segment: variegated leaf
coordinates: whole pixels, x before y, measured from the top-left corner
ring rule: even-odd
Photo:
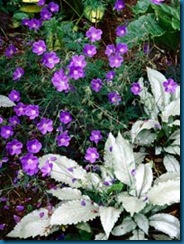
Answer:
[[[172,145],[171,143],[171,145],[165,148],[163,148],[165,152],[176,155],[179,155],[180,157],[180,146],[176,145]]]
[[[71,188],[69,187],[64,187],[61,189],[55,189],[57,190],[53,189],[47,191],[47,192],[52,194],[54,196],[61,200],[72,200],[81,199],[82,195],[80,190]]]
[[[133,234],[129,239],[129,240],[136,241],[144,240],[148,240],[146,237],[145,239],[145,235],[143,231],[139,230],[135,230],[134,229]]]
[[[58,155],[56,154],[48,154],[39,158],[39,167],[41,168],[45,163],[45,162],[49,160],[53,165],[53,167],[51,173],[51,178],[55,179],[57,181],[62,182],[69,185],[69,186],[77,188],[82,187],[87,184],[87,172],[82,167],[78,165],[78,163],[73,160],[66,158],[68,157]]]
[[[80,222],[86,222],[95,218],[98,216],[99,216],[99,207],[98,205],[94,203],[89,199],[83,198],[85,199],[69,201],[69,202],[63,204],[57,208],[55,210],[51,218],[51,224],[54,225],[67,225],[76,224]]]
[[[178,161],[174,156],[170,155],[167,154],[164,158],[163,161],[163,163],[168,173],[169,172],[179,172],[180,170],[180,165]]]
[[[113,164],[113,159],[112,150],[115,144],[115,137],[111,134],[113,133],[109,133],[108,137],[105,144],[104,153],[104,166],[111,168],[112,168]]]
[[[179,239],[180,235],[180,224],[179,220],[175,217],[171,215],[162,213],[163,214],[156,214],[150,217],[149,219],[150,223],[149,221],[150,226],[154,227],[155,229],[160,231],[168,235],[172,238],[176,238]]]
[[[7,97],[3,95],[0,95],[0,107],[12,107],[16,105],[14,102],[13,102]]]
[[[171,102],[171,103],[166,106],[162,112],[161,118],[162,116],[162,121],[167,123],[169,121],[169,117],[172,116],[180,115],[180,99],[178,99]]]
[[[131,217],[128,217],[124,218],[123,222],[119,225],[114,228],[111,233],[113,234],[111,235],[118,236],[122,236],[130,232],[135,229],[137,225],[136,224],[132,219]]]
[[[163,182],[163,183],[170,180],[180,181],[180,173],[179,171],[177,172],[168,172],[161,175],[157,178],[155,179],[154,184],[154,185],[158,185],[159,183]]]
[[[121,211],[120,209],[117,209],[113,207],[108,207],[100,206],[99,212],[100,214],[100,218],[102,225],[107,237],[108,238],[111,231],[114,226],[120,215]]]
[[[161,182],[151,188],[147,195],[150,203],[154,205],[164,206],[165,204],[169,205],[180,202],[180,181],[178,180],[169,180],[165,182]]]
[[[105,233],[100,233],[96,235],[95,236],[95,240],[108,240],[108,239]]]
[[[138,214],[135,214],[134,219],[138,227],[148,235],[149,223],[149,222],[146,216],[140,213],[136,213]]]

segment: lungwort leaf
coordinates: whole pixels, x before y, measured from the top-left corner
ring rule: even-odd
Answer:
[[[179,240],[180,232],[180,224],[179,220],[175,217],[171,215],[167,214],[156,214],[152,216],[149,219],[150,223],[149,221],[150,226],[152,226],[156,229],[168,235],[172,238],[178,238]]]
[[[174,156],[170,155],[166,155],[163,160],[163,163],[168,173],[169,172],[179,172],[180,170],[180,165],[176,158]]]
[[[86,199],[84,196],[84,199],[79,200],[75,200],[64,203],[62,205],[55,209],[55,210],[51,218],[51,224],[54,225],[67,225],[76,224],[82,222],[86,222],[95,218],[98,216],[99,216],[99,206],[91,201],[90,199]]]
[[[145,238],[145,235],[143,231],[139,230],[135,230],[134,229],[133,234],[129,239],[130,240],[138,241],[141,240],[149,240]]]
[[[15,106],[15,103],[13,102],[7,97],[3,95],[0,95],[0,107],[11,107]]]
[[[130,186],[132,181],[131,178],[132,178],[131,171],[136,168],[135,167],[134,156],[132,147],[127,140],[126,140],[122,137],[120,133],[119,133],[114,146],[112,150],[114,160],[113,161],[114,167],[114,171],[115,175],[121,182]]]
[[[134,219],[138,227],[143,231],[144,231],[144,233],[148,234],[149,224],[149,222],[146,216],[140,213],[136,213],[138,214],[135,214]]]
[[[77,189],[75,189],[68,187],[64,187],[61,189],[55,189],[57,190],[52,189],[47,191],[47,192],[52,194],[54,196],[61,200],[72,200],[81,199],[82,197],[81,191]]]
[[[137,197],[144,197],[148,191],[151,187],[153,179],[153,175],[152,171],[151,166],[148,162],[147,164],[141,164],[137,167],[136,172],[134,178],[135,176],[135,183],[136,193]]]
[[[114,226],[114,225],[118,219],[120,215],[121,211],[120,209],[117,209],[113,207],[105,207],[101,206],[99,210],[101,222],[104,230],[106,234],[107,238],[108,238],[111,231]]]
[[[40,158],[39,159],[39,167],[41,168],[46,162],[46,161],[50,160],[53,165],[53,167],[51,173],[51,178],[53,178],[57,181],[62,182],[69,185],[69,186],[74,187],[76,188],[81,187],[86,184],[87,180],[87,173],[82,167],[78,165],[78,163],[72,160],[67,158],[67,157],[54,154],[47,154]]]
[[[148,193],[147,195],[150,203],[154,205],[164,206],[165,204],[169,205],[180,202],[180,183],[179,179],[177,180],[169,180],[164,182],[160,182],[156,185],[154,185]]]
[[[162,116],[162,121],[164,122],[168,122],[170,116],[173,116],[180,115],[180,98],[177,98],[179,99],[173,101],[165,107],[162,113],[161,118]]]
[[[15,227],[15,228],[6,236],[15,238],[16,237],[25,239],[30,237],[41,236],[47,236],[52,233],[52,228],[50,224],[50,217],[47,209],[43,208],[38,209],[40,210],[36,210],[28,214],[21,219],[21,220]]]
[[[131,217],[127,217],[125,218],[124,218],[122,223],[121,224],[116,226],[112,231],[112,234],[115,236],[121,236],[125,235],[125,234],[130,232],[135,229],[137,225],[136,224],[132,219]]]

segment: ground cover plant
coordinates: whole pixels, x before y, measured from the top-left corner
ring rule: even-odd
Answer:
[[[180,71],[179,41],[180,27],[180,1],[141,0],[135,1],[110,0],[106,1],[99,0],[59,1],[18,1],[12,0],[8,4],[0,1],[1,20],[0,61],[1,80],[0,85],[0,178],[1,182],[0,195],[0,239],[9,240],[29,239],[34,240],[180,240]],[[5,19],[8,25],[3,25]]]

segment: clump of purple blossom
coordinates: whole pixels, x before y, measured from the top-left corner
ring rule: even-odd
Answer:
[[[102,30],[100,29],[98,29],[94,27],[90,27],[86,33],[86,37],[89,38],[90,41],[93,42],[101,40]]]
[[[31,176],[32,176],[38,173],[39,168],[38,167],[39,164],[38,157],[37,157],[31,153],[29,153],[27,154],[20,158],[20,159],[22,166],[23,171],[27,174]]]
[[[92,79],[91,84],[91,89],[96,92],[99,92],[101,90],[102,86],[102,80],[99,78],[95,79]]]
[[[67,124],[71,122],[72,121],[72,117],[70,113],[67,111],[61,111],[59,116],[59,120],[64,124]]]
[[[38,55],[42,55],[46,50],[46,45],[44,41],[43,40],[39,40],[39,41],[33,43],[33,46],[32,51]]]
[[[108,98],[109,102],[115,105],[119,105],[119,104],[121,101],[122,100],[121,97],[117,91],[113,91],[115,92],[111,92],[108,94]]]
[[[60,61],[60,59],[54,51],[50,52],[44,53],[42,60],[42,64],[46,67],[50,69],[53,69],[57,63],[58,64]]]
[[[96,148],[94,147],[90,147],[86,150],[85,159],[91,163],[94,163],[98,158],[99,160],[99,154]]]
[[[53,76],[51,80],[52,82],[52,83],[57,90],[57,91],[61,92],[62,91],[67,91],[69,88],[69,79],[67,75],[65,73],[63,69],[59,69],[61,70],[56,71]]]
[[[95,142],[97,145],[98,143],[102,138],[101,131],[99,130],[93,130],[91,133],[90,137],[90,141]]]
[[[13,89],[9,94],[8,96],[11,101],[15,102],[19,102],[20,100],[20,92],[16,90]]]
[[[17,155],[21,154],[23,146],[23,144],[19,141],[16,139],[12,140],[12,141],[7,143],[6,145],[6,149],[10,155]]]
[[[17,67],[13,73],[13,80],[18,80],[19,82],[20,78],[24,75],[24,69],[21,67]]]
[[[37,153],[41,150],[42,147],[42,144],[36,139],[32,139],[34,140],[27,141],[27,142],[26,146],[29,153],[34,153],[32,154]]]
[[[6,126],[2,126],[0,129],[0,134],[2,138],[7,139],[13,135],[14,133],[14,131],[12,127],[8,125],[4,125]]]
[[[175,92],[178,85],[173,79],[169,78],[169,79],[163,82],[163,85],[165,89],[165,92],[172,93],[174,93]]]
[[[58,146],[61,146],[68,147],[71,139],[71,137],[69,136],[67,131],[64,132],[60,134],[60,135],[56,137],[56,139]]]
[[[118,11],[120,11],[125,8],[125,4],[123,0],[116,0],[115,4],[114,5],[114,9]]]
[[[134,95],[138,95],[141,91],[141,88],[139,83],[138,82],[136,83],[134,82],[131,87],[131,91]]]
[[[40,132],[44,135],[49,132],[53,131],[54,127],[53,129],[53,121],[51,119],[45,118],[41,118],[40,122],[37,124],[37,127]]]

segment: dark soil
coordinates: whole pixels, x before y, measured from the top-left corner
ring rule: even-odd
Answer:
[[[21,218],[26,214],[34,209],[38,208],[40,206],[44,207],[57,202],[57,199],[49,199],[47,195],[44,191],[45,189],[52,188],[55,184],[53,180],[47,179],[43,179],[39,176],[37,185],[27,186],[22,181],[22,187],[21,184],[11,188],[13,179],[17,176],[16,173],[19,167],[15,161],[12,165],[7,165],[8,169],[4,169],[0,176],[0,186],[2,193],[0,199],[0,224],[5,223],[4,230],[0,230],[0,239],[9,240],[12,239],[5,236],[15,227],[15,215]],[[103,31],[102,42],[103,44],[98,53],[98,58],[106,60],[106,56],[104,54],[105,46],[109,44],[115,43],[115,29],[119,24],[126,23],[132,19],[133,15],[130,8],[126,7],[122,12],[116,16],[113,14],[111,10],[107,10],[103,19],[104,20],[96,25]],[[3,55],[6,47],[11,43],[18,47],[21,51],[21,40],[23,33],[19,33],[10,27],[11,21],[11,16],[3,12],[0,12],[0,36],[3,41],[0,45],[0,55]],[[168,60],[172,63],[174,67],[179,67],[179,54],[173,53],[167,50],[162,53],[158,49],[154,48],[150,57],[159,57],[153,62],[157,63],[158,69],[167,72],[168,68]],[[56,240],[63,239],[64,232],[61,230],[48,237],[38,237],[33,240]],[[178,203],[167,209],[167,212],[179,218],[180,218],[179,205]],[[155,172],[159,174],[164,173],[165,169],[159,159],[153,158],[156,167]],[[130,51],[129,51],[125,59],[130,60],[134,58],[135,49]],[[71,234],[77,230],[72,226],[67,228],[66,232]],[[23,212],[16,210],[16,208],[17,204],[25,206]],[[131,6],[136,4],[137,0],[127,0],[126,2]],[[110,237],[111,240],[120,240],[120,238]],[[93,223],[95,228],[96,225],[95,220]],[[3,199],[4,196],[7,200]],[[159,53],[159,55],[155,54]],[[76,237],[76,239],[80,237]]]

